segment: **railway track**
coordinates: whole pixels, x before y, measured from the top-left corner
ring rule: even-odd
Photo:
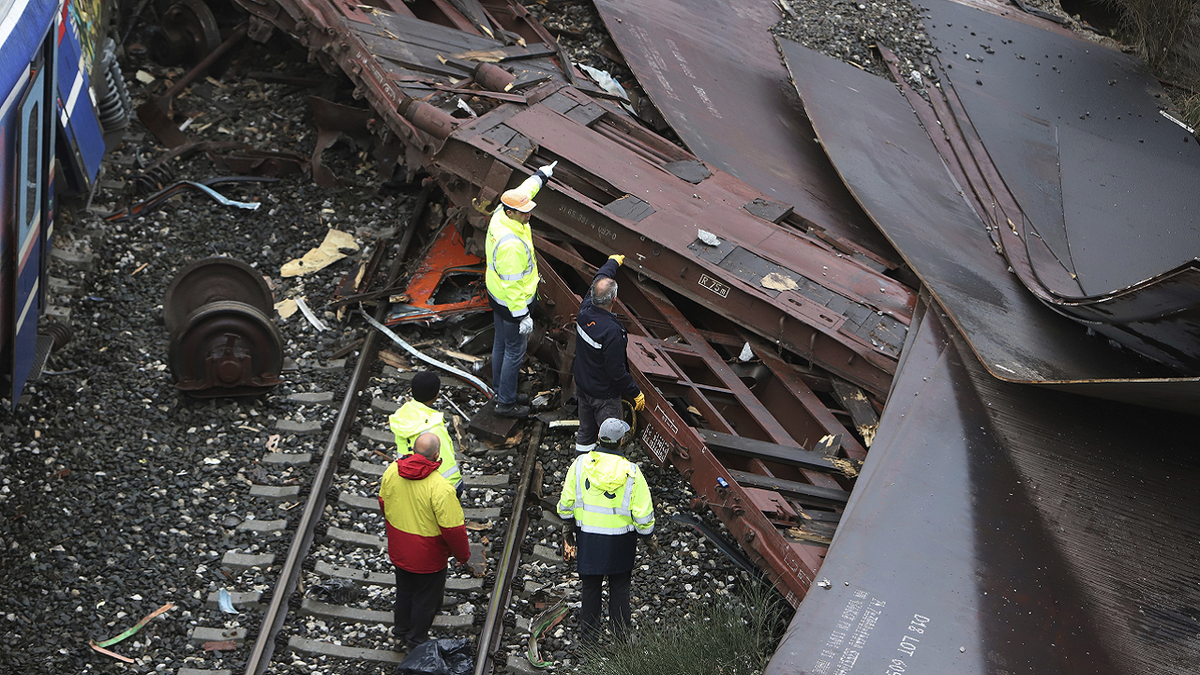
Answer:
[[[407,394],[412,374],[383,364],[378,357],[382,335],[372,331],[364,341],[336,415],[331,416],[332,395],[299,396],[298,416],[323,417],[321,429],[330,429],[323,452],[287,452],[281,435],[271,436],[264,448],[257,483],[247,490],[248,512],[267,515],[246,518],[235,529],[257,542],[225,551],[220,562],[233,590],[225,589],[208,594],[207,607],[240,616],[238,625],[199,625],[189,635],[207,651],[247,651],[246,674],[285,670],[298,655],[319,661],[344,661],[343,667],[362,672],[390,672],[407,654],[396,650],[392,639],[394,571],[386,552],[385,524],[377,501],[379,481],[396,450],[386,418]],[[464,413],[472,415],[487,401],[469,386],[443,374],[442,407],[461,413],[450,419],[466,487],[462,500],[472,552],[469,570],[451,570],[442,609],[432,625],[434,637],[474,636],[477,673],[491,673],[526,641],[522,636],[549,605],[561,606],[571,577],[556,548],[560,521],[540,504],[542,423],[529,421],[512,442],[463,457],[462,448],[480,446],[466,437]],[[267,541],[289,538],[288,554],[282,561],[268,550]],[[400,266],[394,263],[390,277],[394,280]],[[503,649],[506,630],[511,644]],[[408,241],[397,245],[402,254]]]
[[[270,500],[295,511],[301,507],[297,499],[306,496],[308,507],[299,519],[248,520],[244,525],[265,537],[290,536],[293,542],[276,584],[268,591],[231,592],[230,604],[262,616],[256,637],[241,629],[231,632],[215,627],[196,632],[210,641],[251,642],[246,673],[275,672],[274,664],[289,664],[293,653],[321,660],[345,660],[359,669],[389,671],[407,655],[394,649],[391,633],[394,574],[386,552],[383,521],[377,499],[379,481],[395,449],[387,440],[386,418],[395,405],[379,397],[366,406],[343,405],[326,452],[307,489],[252,490],[253,497]],[[472,551],[471,572],[453,571],[448,579],[445,600],[432,628],[436,637],[473,635],[480,658],[475,672],[493,672],[495,658],[506,660],[501,648],[505,631],[525,631],[555,592],[564,593],[570,576],[556,549],[536,541],[558,533],[558,522],[530,526],[531,510],[536,519],[547,518],[529,485],[536,476],[542,436],[540,422],[532,422],[522,441],[464,461],[464,508]],[[241,570],[235,581],[252,588],[275,557],[250,551],[226,554],[223,564]],[[307,453],[272,453],[263,460],[285,472],[316,461]],[[370,446],[377,461],[351,459],[344,452],[348,441]],[[380,369],[380,375],[366,381],[404,388],[405,377],[393,369]],[[362,427],[357,440],[335,430]],[[524,609],[513,612],[514,582]],[[209,605],[221,605],[220,593],[210,596]],[[359,391],[347,396],[364,398]]]

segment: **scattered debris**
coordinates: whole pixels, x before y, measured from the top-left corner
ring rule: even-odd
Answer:
[[[776,272],[772,272],[762,278],[760,282],[763,287],[780,291],[788,291],[797,289],[799,287],[795,280],[788,276]]]
[[[483,260],[477,256],[466,252],[464,239],[454,224],[447,224],[436,235],[401,296],[393,299],[391,312],[385,322],[389,325],[418,322],[427,323],[489,311],[484,278]]]
[[[288,319],[298,311],[299,307],[297,300],[292,298],[288,298],[279,302],[274,305],[277,314],[283,319]]]
[[[538,668],[546,668],[553,665],[553,661],[542,661],[539,654],[538,640],[544,633],[562,621],[568,612],[568,607],[565,600],[561,600],[553,606],[538,615],[532,623],[529,636],[527,656],[531,664]],[[565,553],[564,560],[570,560]]]
[[[327,232],[324,241],[317,247],[312,249],[300,258],[291,260],[282,266],[280,275],[286,278],[306,275],[322,269],[354,252],[359,251],[359,246],[352,235],[332,229]]]
[[[134,659],[129,658],[108,650],[106,648],[116,644],[139,632],[148,622],[174,607],[174,603],[167,603],[149,614],[132,627],[112,638],[99,642],[89,641],[89,645],[96,651],[113,657],[128,663],[133,663]]]
[[[325,331],[329,328],[318,318],[314,314],[307,304],[304,297],[300,296],[295,299],[295,303],[304,316],[317,331]]]
[[[362,594],[362,588],[352,579],[337,577],[329,577],[319,584],[309,588],[308,592],[310,596],[322,601],[343,605],[352,603],[358,600]]]
[[[214,190],[211,186],[219,184],[235,182],[245,182],[248,177],[222,177],[209,179],[202,182],[186,181],[179,181],[163,189],[139,203],[111,214],[105,217],[105,221],[116,222],[131,220],[136,217],[147,215],[157,210],[171,197],[181,192],[187,188],[198,190],[220,204],[248,210],[256,210],[262,205],[258,202],[245,202],[229,199]],[[261,179],[250,177],[250,180],[262,182],[270,179]]]
[[[231,593],[225,588],[221,588],[218,592],[218,604],[221,611],[231,614],[239,614],[238,610],[233,606]]]
[[[361,312],[364,319],[390,339],[418,359],[430,365],[443,370],[472,384],[490,399],[494,396],[493,390],[480,379],[470,374],[423,354],[397,335],[386,326],[380,323],[365,312]]]

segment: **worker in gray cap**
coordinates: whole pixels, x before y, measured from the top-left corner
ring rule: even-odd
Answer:
[[[578,567],[582,588],[581,618],[582,636],[585,642],[597,642],[601,629],[601,612],[602,582],[607,576],[609,587],[609,616],[614,636],[619,640],[628,640],[631,624],[630,589],[637,539],[645,536],[650,554],[657,553],[657,539],[653,536],[655,521],[653,504],[648,485],[638,465],[623,457],[620,443],[631,427],[618,418],[609,418],[602,423],[598,435],[599,448],[577,455],[564,480],[557,512],[564,522],[564,559],[569,560],[578,552]]]

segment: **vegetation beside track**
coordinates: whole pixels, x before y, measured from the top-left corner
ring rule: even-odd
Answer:
[[[762,673],[791,617],[791,609],[779,594],[766,583],[754,583],[727,597],[726,601],[695,601],[682,616],[648,625],[635,625],[633,642],[627,643],[606,641],[594,646],[581,648],[579,663],[569,672],[584,675],[750,675]]]

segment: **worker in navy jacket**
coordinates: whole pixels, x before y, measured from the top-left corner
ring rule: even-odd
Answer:
[[[623,417],[621,406],[622,395],[633,399],[635,411],[645,409],[645,398],[629,372],[627,364],[627,332],[612,311],[618,290],[615,274],[625,258],[621,254],[613,254],[599,270],[586,297],[582,301],[577,317],[574,374],[579,423],[576,439],[576,452],[585,453],[595,449],[600,426],[606,419]]]

